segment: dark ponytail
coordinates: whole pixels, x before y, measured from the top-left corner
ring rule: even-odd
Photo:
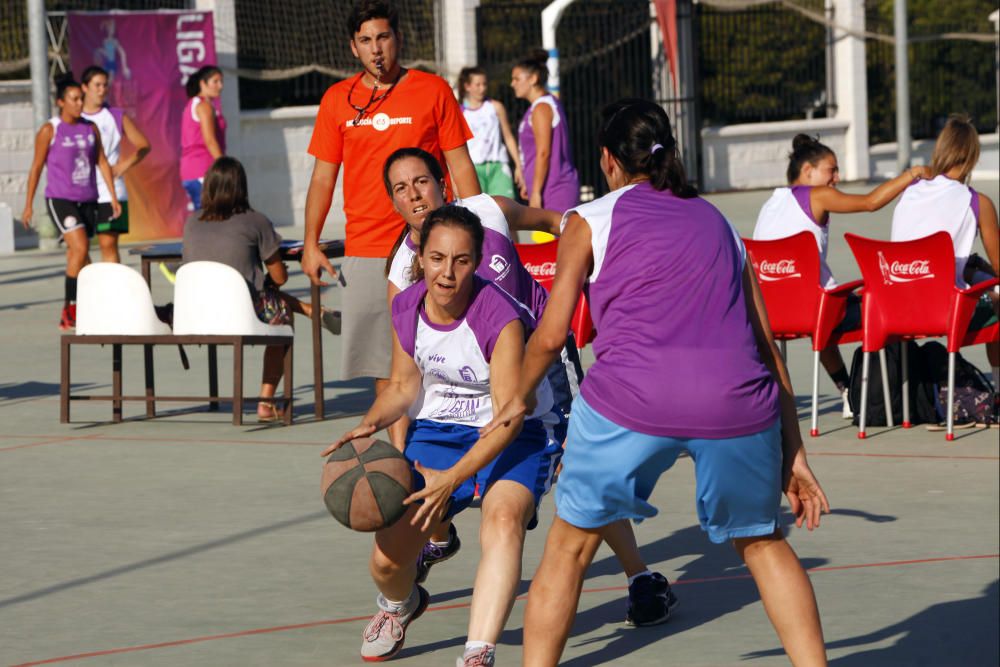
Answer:
[[[517,63],[514,67],[537,77],[536,82],[539,87],[546,88],[549,74],[547,65],[548,59],[548,53],[543,49],[534,49],[524,58]]]
[[[789,164],[786,176],[789,184],[794,183],[799,177],[803,164],[807,162],[813,166],[818,165],[819,161],[828,156],[833,156],[834,152],[827,146],[820,142],[818,136],[811,136],[804,134],[799,134],[794,137],[792,144],[792,150],[789,154]]]
[[[216,74],[222,75],[222,71],[218,67],[210,65],[206,65],[195,71],[186,81],[185,86],[186,93],[188,98],[192,98],[198,96],[200,92],[200,83],[209,79]]]
[[[669,120],[662,107],[652,102],[639,99],[623,99],[609,105],[602,110],[602,125],[598,137],[599,145],[607,150],[630,176],[644,175],[648,177],[652,186],[658,191],[669,190],[678,197],[689,198],[697,196],[697,190],[689,184],[677,148],[677,143],[671,131]]]
[[[56,87],[56,100],[63,100],[67,91],[72,88],[77,88],[82,90],[81,84],[75,80],[73,73],[70,71],[57,76],[53,79]]]
[[[442,225],[464,229],[472,237],[475,254],[474,261],[477,267],[482,258],[485,232],[479,217],[472,211],[461,206],[451,204],[440,207],[429,214],[421,229],[420,235],[418,256],[414,256],[411,268],[411,274],[416,282],[424,279],[423,270],[419,263],[418,258],[424,252],[432,230],[436,227]]]

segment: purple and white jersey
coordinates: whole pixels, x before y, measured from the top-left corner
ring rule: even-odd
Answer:
[[[490,363],[494,347],[503,328],[512,321],[519,320],[524,324],[526,337],[533,325],[530,315],[494,284],[475,276],[471,300],[464,316],[447,326],[433,324],[425,314],[424,299],[427,292],[425,283],[419,281],[395,297],[391,307],[393,325],[403,350],[413,358],[422,376],[421,391],[409,411],[410,418],[480,427],[492,420],[493,410],[490,388]],[[530,418],[539,418],[550,414],[553,404],[551,390],[546,379],[536,391],[537,406]]]
[[[963,278],[964,270],[978,231],[980,204],[978,193],[971,188],[942,174],[933,179],[916,181],[905,190],[894,209],[891,230],[891,241],[905,241],[925,237],[940,231],[947,231],[952,237],[956,261],[956,284],[963,288],[967,286]]]
[[[829,234],[829,216],[822,224],[813,218],[810,199],[812,186],[792,186],[777,188],[767,202],[761,208],[753,234],[753,240],[772,240],[784,238],[806,231],[815,237],[820,256],[820,283],[827,289],[835,288],[837,284],[827,263],[828,238]]]
[[[680,198],[667,191],[657,191],[646,181],[614,191],[575,210],[591,227],[594,268],[589,280],[590,310],[598,333],[593,345],[596,358],[581,387],[581,395],[604,417],[631,430],[655,436],[719,439],[755,434],[772,425],[778,417],[778,386],[760,359],[747,312],[742,284],[745,250],[736,231],[716,208],[702,198]]]
[[[545,208],[563,212],[579,203],[579,178],[573,163],[569,133],[565,120],[566,116],[560,102],[549,93],[535,100],[523,117],[518,129],[522,168],[529,194],[532,190],[536,157],[536,144],[531,122],[532,113],[539,104],[549,105],[553,112],[551,149],[548,174],[542,190],[542,204]]]
[[[120,158],[120,151],[122,139],[124,135],[123,122],[124,111],[120,108],[105,106],[95,113],[83,113],[82,116],[96,125],[100,135],[104,152],[110,166],[116,165]],[[110,203],[111,197],[103,178],[97,177],[98,203]],[[121,202],[127,200],[127,194],[123,177],[114,178],[116,198]]]
[[[99,199],[96,181],[96,168],[98,132],[94,124],[83,118],[74,123],[65,123],[58,116],[49,120],[54,130],[53,137],[50,143],[46,161],[48,172],[45,195],[49,199],[62,199],[78,202],[95,202]]]
[[[470,210],[479,217],[484,228],[483,257],[475,273],[484,279],[496,284],[521,304],[528,308],[536,319],[540,317],[549,296],[544,287],[537,283],[521,262],[511,239],[509,226],[502,210],[491,195],[483,194],[458,200],[454,203]],[[401,290],[405,289],[414,282],[409,269],[418,250],[407,235],[392,259],[388,279]]]

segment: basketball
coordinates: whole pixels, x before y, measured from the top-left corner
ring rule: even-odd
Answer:
[[[327,509],[341,524],[356,531],[369,532],[390,526],[401,518],[406,510],[403,500],[411,494],[412,480],[410,464],[396,448],[385,442],[369,438],[359,438],[345,444],[331,454],[323,468],[321,490]]]

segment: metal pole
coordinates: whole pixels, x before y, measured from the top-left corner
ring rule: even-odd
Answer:
[[[554,95],[558,97],[559,93],[559,56],[556,41],[557,27],[565,10],[575,0],[555,0],[544,8],[541,15],[542,31],[542,46],[548,53],[547,67],[549,72],[548,81],[548,90]]]
[[[835,118],[837,111],[836,89],[835,49],[834,30],[832,26],[835,16],[834,0],[824,0],[824,11],[825,17],[829,23],[826,28],[825,70],[826,78],[826,118]]]
[[[995,73],[997,89],[997,131],[1000,132],[1000,10],[995,10],[989,15],[989,19],[994,25],[995,30],[998,34],[998,39],[996,43],[995,54]]]
[[[910,167],[911,153],[911,138],[908,71],[908,41],[906,0],[894,0],[894,9],[895,55],[896,86],[896,128],[897,150],[897,165],[898,173],[902,173]]]
[[[50,102],[48,68],[48,40],[45,23],[46,19],[44,0],[26,0],[28,18],[30,69],[34,125],[36,129],[42,126],[50,117]]]

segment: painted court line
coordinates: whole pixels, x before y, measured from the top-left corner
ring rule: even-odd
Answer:
[[[370,619],[370,615],[364,615],[249,630],[141,645],[82,653],[17,664],[10,667],[32,667],[97,657],[175,647],[218,640],[244,637],[362,621]],[[809,572],[831,572],[865,568],[889,567],[957,561],[992,559],[1000,559],[1000,554],[985,554],[966,556],[951,556],[932,558],[853,564],[837,566],[810,568]],[[677,586],[750,579],[751,574],[744,574],[674,581],[672,585]],[[471,603],[458,603],[428,607],[426,612],[435,612],[467,608]],[[584,588],[582,593],[592,593],[627,590],[627,586],[610,586],[612,587]],[[528,596],[520,595],[516,600],[524,600]]]

